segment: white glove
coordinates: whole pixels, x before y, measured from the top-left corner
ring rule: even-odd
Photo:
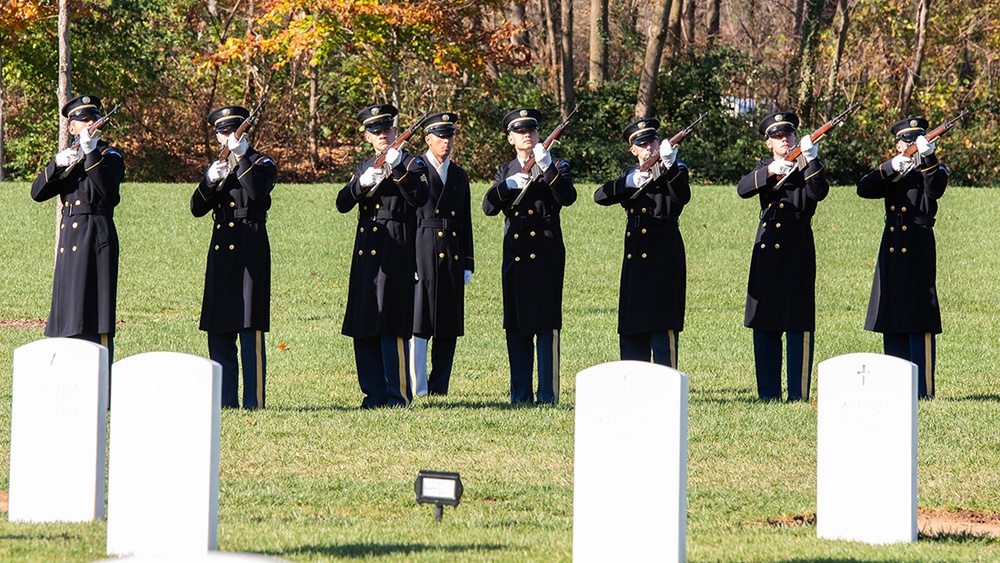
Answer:
[[[916,140],[916,144],[919,153],[923,156],[929,156],[934,153],[936,148],[936,144],[927,140],[927,138],[923,135],[919,135]]]
[[[526,173],[519,172],[514,174],[506,179],[506,184],[509,190],[522,190],[530,183],[530,176]]]
[[[58,167],[68,167],[80,159],[79,149],[68,148],[59,152],[55,157],[55,162]]]
[[[228,176],[230,170],[227,162],[223,161],[215,161],[208,169],[206,173],[206,178],[210,184],[214,184],[220,182]]]
[[[818,146],[812,141],[811,136],[807,134],[801,140],[799,146],[802,154],[808,163],[817,158],[818,153]]]
[[[467,284],[471,282],[473,272],[469,270],[464,270],[464,284]]]
[[[652,171],[641,171],[638,169],[626,176],[625,182],[627,187],[642,188],[652,180]]]
[[[533,154],[536,162],[543,172],[547,170],[551,164],[552,161],[551,156],[542,143],[537,143],[533,148]]]
[[[80,146],[84,153],[85,154],[89,154],[96,148],[99,137],[99,132],[95,133],[92,137],[88,128],[84,128],[79,135]]]
[[[908,172],[915,166],[912,158],[901,155],[897,155],[891,159],[891,163],[893,170],[904,175]]]
[[[401,162],[402,156],[402,152],[394,148],[390,147],[386,152],[385,157],[385,163],[389,165],[390,169],[396,167]]]
[[[231,152],[238,158],[242,157],[248,149],[248,143],[244,137],[237,139],[234,132],[228,137],[228,146]]]
[[[667,169],[671,168],[676,160],[677,152],[668,140],[665,139],[661,142],[659,151],[662,164]]]
[[[373,187],[381,182],[385,178],[381,168],[377,169],[373,167],[369,167],[362,174],[359,180],[361,186],[367,188]]]
[[[768,171],[771,175],[780,176],[786,176],[795,170],[795,163],[782,159],[778,158],[768,165]]]

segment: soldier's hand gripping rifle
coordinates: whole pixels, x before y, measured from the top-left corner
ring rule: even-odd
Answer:
[[[569,114],[566,119],[556,126],[542,144],[547,152],[559,137],[573,116],[577,111],[581,104],[577,104],[573,110]],[[524,165],[520,172],[523,174],[528,174],[537,162],[533,154]],[[523,198],[527,190],[527,186],[519,192],[512,205],[517,206]],[[534,178],[527,184],[530,185]]]
[[[242,139],[253,125],[259,120],[260,111],[267,97],[262,97],[256,106],[250,114],[236,130],[233,134],[237,140]],[[225,162],[228,158],[231,152],[227,142],[221,150],[217,159],[218,162]]]
[[[105,124],[109,121],[111,116],[121,108],[120,104],[116,104],[111,110],[88,126],[88,132],[91,137],[95,136]],[[81,141],[78,135],[70,147],[70,149],[79,149]]]
[[[930,142],[947,132],[957,125],[957,122],[970,112],[964,109],[959,115],[928,132],[924,135],[928,142]],[[905,149],[901,156],[907,157],[912,159],[919,149],[915,142]],[[892,182],[898,182],[906,174],[899,174],[892,178]]]
[[[694,130],[695,126],[707,116],[708,112],[704,112],[692,123],[669,139],[670,145],[675,147],[681,142]],[[658,151],[654,151],[640,166],[639,171],[644,172],[648,171],[654,167],[661,158]],[[644,188],[655,180],[655,175],[650,181],[639,188],[629,199],[634,200],[643,192]]]
[[[384,175],[387,176],[391,175],[391,170],[386,163],[386,155],[390,149],[400,150],[404,145],[424,122],[430,113],[430,111],[426,111],[423,115],[397,137],[394,142],[387,147],[386,151],[378,155],[372,166],[375,170],[384,169]],[[373,194],[381,182],[377,182],[366,194],[370,196]]]
[[[810,134],[811,141],[815,144],[835,127],[841,125],[851,113],[855,111],[860,107],[860,103],[856,102],[849,106],[846,110],[823,125]],[[785,156],[784,160],[791,161],[797,161],[801,155],[802,151],[801,146],[796,146]],[[776,184],[773,190],[777,191],[787,180],[790,175],[779,176]]]

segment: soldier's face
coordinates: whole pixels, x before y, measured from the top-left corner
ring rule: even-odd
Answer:
[[[796,135],[792,132],[779,132],[772,136],[767,138],[766,143],[767,147],[772,151],[774,157],[779,158],[783,158],[788,155],[791,149],[796,143]]]
[[[396,139],[396,130],[395,126],[391,126],[391,127],[374,132],[365,131],[365,137],[366,141],[371,144],[377,153],[383,153]]]
[[[659,151],[660,141],[657,139],[653,139],[647,143],[633,144],[630,147],[630,152],[637,157],[638,162],[642,163],[646,160],[653,154]]]
[[[85,129],[95,122],[95,118],[86,118],[84,119],[73,119],[69,121],[68,126],[68,130],[70,134],[75,136],[78,135]]]
[[[903,154],[910,146],[915,143],[915,139],[912,143],[902,139],[898,139],[896,143],[896,149],[899,154]]]
[[[216,132],[217,137],[217,141],[222,145],[228,144],[228,138],[231,134],[235,132],[235,128],[232,129],[228,129],[221,131]]]
[[[450,154],[454,140],[454,136],[440,137],[434,134],[425,135],[425,141],[427,142],[429,151],[439,162],[443,162]]]
[[[537,129],[531,128],[527,129],[515,129],[508,134],[508,141],[517,151],[531,151],[534,146],[539,140],[539,133]]]

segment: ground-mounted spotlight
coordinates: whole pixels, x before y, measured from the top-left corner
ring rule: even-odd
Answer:
[[[459,473],[427,470],[419,470],[414,484],[416,499],[419,504],[435,504],[435,521],[441,521],[443,514],[443,505],[457,507],[463,492],[463,486],[460,479]]]

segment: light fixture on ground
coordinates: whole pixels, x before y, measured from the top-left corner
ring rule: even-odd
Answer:
[[[460,479],[459,473],[427,470],[419,470],[414,486],[416,495],[416,499],[419,504],[435,504],[435,520],[440,521],[443,514],[443,506],[458,506],[463,492],[463,486]]]

